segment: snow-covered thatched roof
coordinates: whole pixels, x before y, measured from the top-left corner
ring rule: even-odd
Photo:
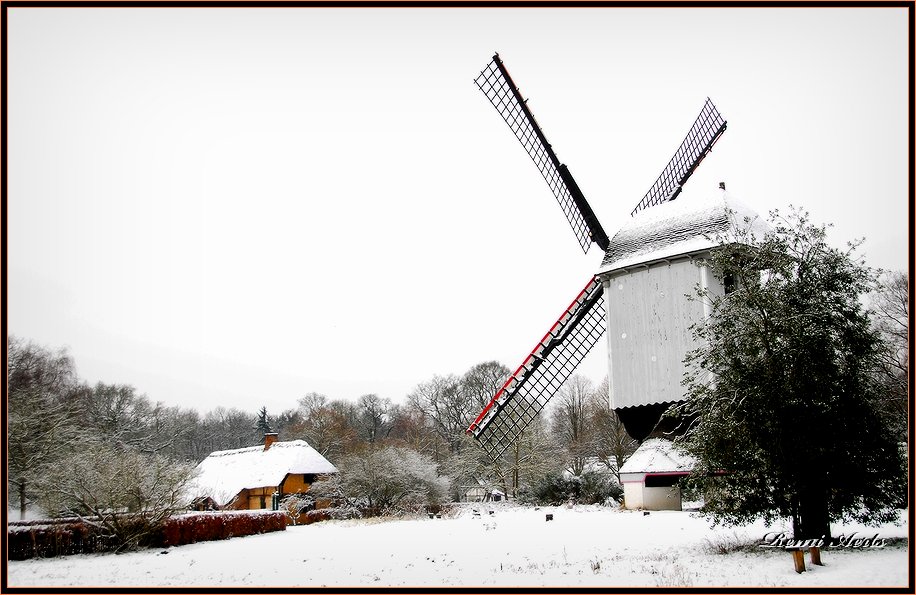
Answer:
[[[620,474],[633,473],[659,473],[686,472],[691,470],[695,463],[693,457],[676,448],[670,440],[659,438],[651,438],[644,441],[636,451],[628,458],[620,469]]]
[[[197,466],[197,473],[191,485],[190,499],[205,496],[211,497],[220,505],[226,505],[243,489],[278,486],[288,474],[324,474],[337,472],[337,468],[303,440],[281,442],[273,442],[266,451],[263,445],[232,450],[213,452]]]
[[[611,239],[609,246],[598,272],[605,273],[706,250],[719,244],[717,238],[731,235],[735,227],[743,227],[745,216],[751,220],[751,232],[760,239],[767,229],[766,223],[749,207],[723,190],[704,196],[687,196],[642,210],[629,219]]]

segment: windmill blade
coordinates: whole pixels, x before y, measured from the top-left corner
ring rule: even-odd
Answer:
[[[702,110],[682,143],[661,174],[644,197],[631,212],[631,216],[643,209],[676,199],[685,183],[705,156],[711,151],[712,147],[725,130],[727,123],[723,118],[709,98],[707,98]]]
[[[605,332],[605,312],[601,282],[594,276],[522,364],[510,377],[468,428],[467,433],[475,437],[494,462],[517,439],[528,425],[537,418],[541,411]]]
[[[602,250],[607,250],[608,238],[587,201],[565,165],[561,164],[527,106],[518,89],[514,84],[499,56],[495,54],[492,60],[474,81],[503,118],[536,165],[556,198],[568,220],[584,252],[587,252],[592,242],[597,243]]]

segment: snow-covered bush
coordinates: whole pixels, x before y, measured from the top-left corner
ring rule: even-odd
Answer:
[[[94,524],[75,518],[11,523],[8,534],[8,557],[12,560],[22,560],[31,558],[115,551],[123,549],[123,544],[119,536],[108,531],[102,525]],[[176,546],[205,541],[225,539],[287,529],[284,513],[269,511],[223,511],[185,514],[171,517],[154,529],[145,533],[141,545],[152,547]],[[128,513],[118,515],[121,526],[148,526],[142,517]]]
[[[578,502],[585,504],[607,504],[612,502],[619,503],[623,496],[623,488],[616,481],[613,475],[607,472],[587,471],[580,476],[580,489],[578,497]]]
[[[284,512],[293,524],[296,525],[301,514],[315,506],[315,500],[311,495],[299,493],[288,495],[279,501],[279,509]]]
[[[345,520],[362,518],[363,514],[358,508],[348,505],[333,507],[311,510],[306,513],[304,519],[304,524],[310,524],[316,522],[328,520]]]
[[[583,504],[605,504],[611,501],[618,502],[624,493],[621,486],[617,484],[609,473],[587,471],[580,476],[566,477],[561,473],[557,472],[548,474],[519,494],[519,498],[522,503],[544,505],[557,505],[565,502],[572,501]]]
[[[354,507],[364,511],[367,516],[382,514],[413,513],[424,511],[426,506],[440,504],[446,498],[449,488],[449,478],[438,475],[436,465],[430,458],[410,449],[399,447],[386,447],[355,453],[342,460],[338,466],[340,474],[315,482],[310,491],[314,497],[331,499],[340,508]]]
[[[576,497],[579,486],[575,480],[566,478],[559,472],[553,472],[545,475],[526,489],[519,492],[519,500],[526,504],[549,505],[557,505]]]
[[[189,513],[173,517],[167,520],[151,541],[150,545],[161,546],[176,546],[205,541],[219,540],[242,536],[258,534],[286,529],[286,518],[283,512],[257,510],[259,511],[229,511]]]
[[[8,529],[7,543],[9,560],[23,560],[38,557],[42,558],[85,553],[92,553],[108,551],[115,548],[112,537],[103,535],[99,529],[74,518],[67,519],[52,519],[41,521],[11,523]]]
[[[40,502],[44,509],[78,517],[85,523],[99,529],[104,536],[111,536],[120,549],[130,549],[146,544],[170,516],[185,509],[184,490],[192,475],[193,468],[158,455],[143,453],[135,448],[88,439],[80,449],[61,460],[60,464],[46,473],[41,482],[43,490]]]

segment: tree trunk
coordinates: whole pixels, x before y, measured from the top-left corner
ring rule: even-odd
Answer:
[[[813,485],[804,487],[799,493],[793,516],[793,529],[795,539],[830,539],[830,523],[828,507],[827,492],[823,485]]]
[[[19,483],[20,514],[20,520],[25,520],[27,513],[27,506],[26,485],[24,481]]]
[[[513,476],[513,496],[517,497],[519,487],[520,471],[520,449],[521,447],[518,440],[515,445],[515,459],[513,468],[512,472]]]

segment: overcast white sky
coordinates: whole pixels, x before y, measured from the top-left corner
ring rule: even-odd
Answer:
[[[816,222],[834,223],[834,244],[865,236],[864,255],[871,266],[905,270],[907,262],[907,33],[905,9],[601,8],[597,9],[45,8],[9,8],[8,331],[52,348],[68,346],[85,380],[132,384],[155,400],[205,411],[220,405],[280,412],[309,391],[352,400],[370,391],[397,401],[434,374],[461,373],[477,362],[495,359],[514,369],[596,270],[602,256],[595,247],[584,257],[553,196],[524,151],[472,81],[498,50],[561,160],[568,165],[608,233],[613,235],[668,161],[709,95],[729,122],[727,131],[678,199],[715,191],[719,182],[762,214],[791,204],[806,207]],[[600,344],[580,369],[596,383],[606,374],[606,349]]]

